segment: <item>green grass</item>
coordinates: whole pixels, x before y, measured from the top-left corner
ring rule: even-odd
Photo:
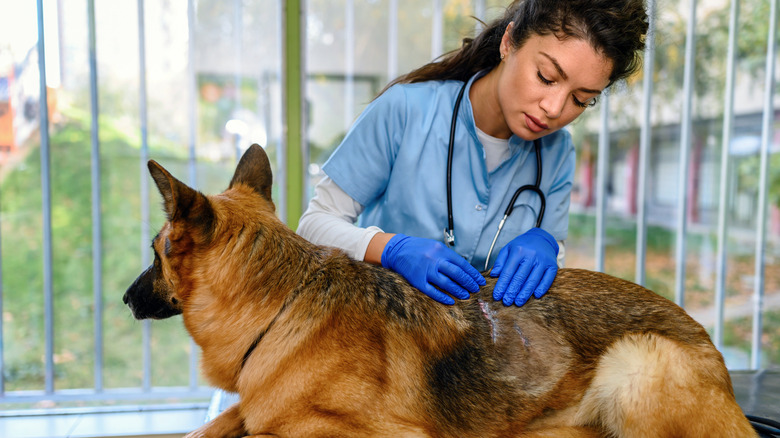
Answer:
[[[55,389],[91,388],[94,383],[94,303],[90,139],[88,126],[79,115],[71,115],[68,122],[56,129],[50,141],[52,262],[52,286],[54,298],[54,323]],[[149,242],[141,242],[141,185],[142,169],[137,139],[101,123],[100,138],[102,224],[102,295],[104,303],[104,383],[107,388],[140,386],[142,379],[142,323],[135,321],[121,299],[125,290],[142,269],[142,251],[149,251]],[[44,269],[41,166],[40,149],[34,144],[25,158],[7,173],[0,188],[3,312],[5,377],[7,391],[42,389],[44,382]],[[152,323],[152,383],[157,386],[188,385],[189,339],[178,317]],[[233,163],[198,163],[199,186],[224,188],[229,181]],[[187,180],[185,152],[163,144],[150,147],[150,154],[183,180]],[[150,182],[150,239],[163,222],[158,193]]]

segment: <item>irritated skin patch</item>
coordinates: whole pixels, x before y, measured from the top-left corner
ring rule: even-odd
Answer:
[[[497,311],[492,309],[488,303],[483,300],[479,299],[478,302],[483,315],[490,325],[492,342],[495,344],[499,334],[499,326],[498,328],[499,319],[497,316]],[[528,339],[519,325],[515,324],[513,326],[515,331],[519,336],[524,347],[528,348],[530,344]]]
[[[491,338],[493,343],[495,344],[498,334],[498,329],[497,325],[498,321],[496,317],[497,311],[491,309],[488,303],[480,299],[478,302],[483,315],[486,319],[490,325],[491,329]]]
[[[530,346],[530,342],[524,334],[521,328],[516,324],[514,324],[514,329],[518,334],[519,335],[522,342],[523,346],[527,348]]]

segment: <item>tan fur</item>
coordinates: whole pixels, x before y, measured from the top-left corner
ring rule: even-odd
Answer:
[[[705,330],[678,306],[635,284],[594,272],[562,269],[548,294],[519,308],[492,301],[493,278],[479,293],[450,307],[433,302],[391,271],[352,260],[339,250],[315,246],[294,234],[276,218],[270,196],[271,168],[262,149],[253,145],[240,162],[229,188],[220,195],[205,196],[187,187],[153,161],[149,168],[164,200],[168,220],[154,241],[155,261],[127,291],[124,298],[137,318],[165,318],[181,313],[187,330],[202,349],[203,372],[213,385],[239,394],[242,400],[188,437],[274,436],[279,437],[651,437],[756,437],[735,401],[728,372]]]
[[[733,394],[730,390],[730,382],[725,379],[725,375],[709,375],[708,370],[715,358],[709,345],[684,345],[653,334],[634,334],[625,337],[612,346],[601,358],[594,378],[583,399],[576,417],[576,422],[603,425],[612,436],[649,437],[661,436],[674,436],[684,429],[689,436],[723,437],[748,436],[754,433],[750,427],[741,422],[733,424],[730,418],[743,415],[733,401]],[[710,410],[717,414],[705,417],[699,414],[702,409]],[[665,410],[656,409],[658,405],[667,406]]]

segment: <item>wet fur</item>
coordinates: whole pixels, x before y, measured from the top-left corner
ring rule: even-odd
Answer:
[[[208,197],[185,186],[152,160],[149,169],[162,195],[168,220],[154,240],[155,261],[127,291],[124,298],[137,318],[165,318],[180,313],[191,336],[202,349],[202,368],[214,386],[239,394],[242,401],[188,436],[391,437],[743,437],[756,436],[736,403],[726,366],[703,328],[675,304],[635,284],[592,271],[562,269],[547,295],[520,308],[492,301],[493,279],[470,299],[449,307],[434,302],[389,270],[351,259],[339,250],[314,245],[298,236],[276,218],[271,198],[271,171],[265,151],[254,145],[245,153],[226,192]]]

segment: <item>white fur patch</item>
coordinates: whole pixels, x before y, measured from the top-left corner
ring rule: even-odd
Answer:
[[[686,351],[673,341],[653,334],[635,334],[623,338],[610,347],[600,360],[592,383],[583,398],[577,417],[577,424],[595,424],[608,425],[612,428],[609,432],[616,436],[626,436],[627,432],[625,428],[637,418],[653,414],[650,411],[658,409],[659,400],[670,393],[676,385],[686,381],[685,376],[690,374]]]

